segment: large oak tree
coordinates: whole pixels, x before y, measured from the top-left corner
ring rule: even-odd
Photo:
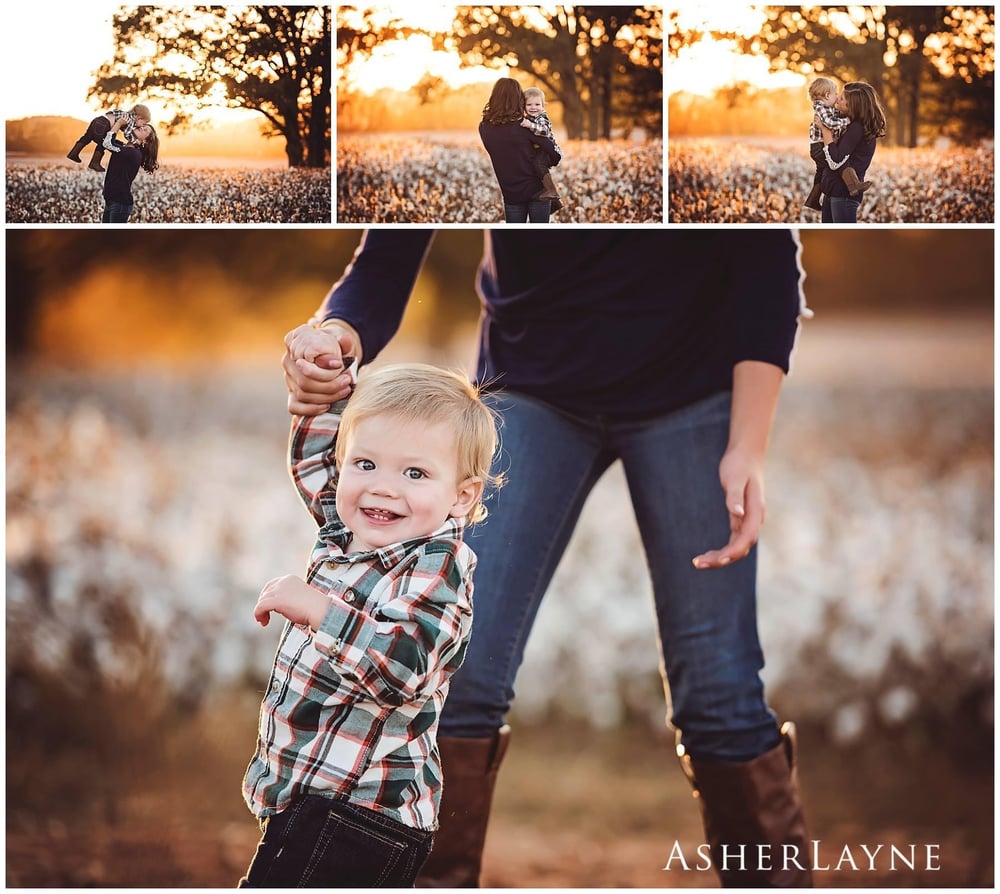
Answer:
[[[265,134],[284,137],[289,166],[322,167],[329,163],[331,107],[331,9],[327,6],[263,6],[241,7],[197,6],[178,8],[145,6],[124,8],[113,18],[116,44],[115,58],[101,66],[89,95],[98,98],[104,108],[155,98],[174,111],[167,131],[188,126],[195,110],[213,106],[256,110],[266,119]]]

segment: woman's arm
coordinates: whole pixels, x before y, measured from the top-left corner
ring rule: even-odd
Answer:
[[[520,138],[531,144],[537,145],[545,152],[548,158],[550,166],[557,166],[561,160],[561,153],[553,140],[544,136],[538,135],[531,132],[525,128],[518,128],[518,132],[524,135]]]
[[[839,139],[834,140],[832,134],[828,129],[824,128],[824,154],[830,168],[836,170],[840,168],[863,140],[864,136],[863,126],[853,121]]]

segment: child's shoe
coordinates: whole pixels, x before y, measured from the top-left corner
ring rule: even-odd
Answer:
[[[550,173],[547,172],[542,179],[543,189],[537,198],[540,201],[550,200],[551,204],[550,212],[554,213],[560,209],[563,205]]]
[[[845,165],[842,172],[842,178],[852,197],[861,197],[859,196],[873,184],[869,181],[860,181],[857,173],[850,165]]]
[[[818,212],[822,212],[821,198],[822,192],[820,185],[816,184],[811,188],[809,195],[804,203],[804,208],[810,209]]]
[[[104,152],[103,148],[99,145],[98,145],[91,158],[88,168],[94,171],[103,172],[107,170],[101,165],[101,160],[103,156]]]
[[[72,149],[68,152],[66,157],[71,160],[78,163],[83,163],[80,154],[81,150],[86,146],[89,141],[85,139],[80,139],[75,144]]]

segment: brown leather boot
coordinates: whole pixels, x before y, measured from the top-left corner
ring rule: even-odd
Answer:
[[[542,179],[543,188],[542,192],[538,195],[537,199],[542,201],[546,200],[550,200],[551,204],[550,213],[554,213],[563,207],[560,196],[550,173],[546,172]]]
[[[856,171],[849,165],[845,165],[842,170],[842,178],[849,192],[852,197],[861,197],[859,196],[873,184],[869,181],[860,181]]]
[[[712,763],[692,760],[679,743],[676,748],[682,767],[691,782],[700,807],[714,866],[724,887],[812,887],[809,847],[795,773],[795,725],[787,721],[781,728],[782,741],[773,749],[746,763]]]
[[[76,142],[72,149],[68,152],[66,157],[71,160],[78,163],[83,163],[80,154],[81,150],[89,143],[89,140],[82,138]]]
[[[821,202],[822,190],[819,184],[815,184],[811,189],[807,198],[804,203],[804,207],[813,210],[821,212],[822,208]]]
[[[105,150],[98,144],[94,151],[88,166],[89,169],[101,172],[107,170],[100,164]]]
[[[449,737],[439,737],[438,742],[444,775],[442,796],[439,814],[439,828],[434,837],[434,846],[415,883],[415,887],[479,887],[482,856],[492,799],[498,771],[509,744],[510,726],[505,725],[491,737],[481,739]]]

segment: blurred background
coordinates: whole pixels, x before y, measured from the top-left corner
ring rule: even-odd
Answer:
[[[7,501],[7,884],[232,887],[250,859],[258,832],[240,797],[240,780],[253,748],[257,710],[279,630],[256,628],[249,612],[268,578],[300,571],[313,538],[312,522],[293,494],[283,461],[288,421],[279,363],[284,332],[310,316],[354,252],[360,231],[281,230],[115,231],[18,229],[6,232],[7,356],[6,471]],[[823,839],[833,865],[842,845],[941,845],[940,872],[861,872],[844,865],[817,875],[819,886],[993,886],[993,809],[994,275],[992,230],[803,231],[804,291],[816,317],[803,321],[768,460],[768,520],[760,547],[760,623],[771,702],[802,731],[801,776],[813,838]],[[691,855],[702,834],[689,788],[673,760],[658,665],[649,582],[630,557],[640,548],[622,473],[614,466],[596,488],[539,617],[518,682],[512,752],[503,770],[486,858],[486,884],[498,886],[713,887],[708,873],[662,872],[675,837]],[[478,312],[473,282],[483,237],[480,231],[444,229],[435,238],[401,331],[383,357],[469,367]],[[601,591],[611,580],[625,594],[611,614]]]

